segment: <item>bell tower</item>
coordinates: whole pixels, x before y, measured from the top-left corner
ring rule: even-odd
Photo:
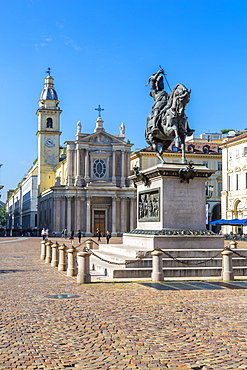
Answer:
[[[38,117],[38,130],[36,135],[38,136],[38,190],[39,194],[50,187],[54,186],[55,178],[54,170],[59,162],[60,133],[60,117],[61,111],[58,105],[59,103],[58,97],[54,87],[54,80],[51,76],[51,70],[49,67],[47,71],[48,75],[44,80],[44,88],[40,96],[40,100],[38,101],[39,107],[36,113]]]

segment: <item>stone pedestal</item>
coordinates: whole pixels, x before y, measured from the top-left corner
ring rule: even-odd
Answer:
[[[123,244],[135,246],[140,246],[140,250],[161,248],[186,249],[208,249],[223,248],[224,240],[222,236],[217,235],[206,229],[206,206],[205,181],[215,172],[202,165],[193,165],[166,163],[168,164],[160,164],[145,170],[130,177],[134,182],[137,188],[137,228],[129,233],[123,234]]]

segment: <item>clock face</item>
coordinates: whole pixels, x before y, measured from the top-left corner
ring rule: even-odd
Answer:
[[[55,140],[53,138],[49,137],[48,136],[45,140],[45,144],[47,147],[51,147],[55,145]]]

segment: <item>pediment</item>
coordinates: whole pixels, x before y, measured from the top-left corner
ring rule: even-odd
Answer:
[[[110,144],[114,143],[124,145],[125,143],[124,141],[114,136],[109,134],[102,130],[92,134],[86,135],[82,137],[79,138],[79,142],[82,143],[86,143],[105,144]]]

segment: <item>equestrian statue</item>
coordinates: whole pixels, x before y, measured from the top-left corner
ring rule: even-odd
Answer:
[[[162,68],[150,77],[146,86],[150,83],[150,95],[154,98],[155,102],[152,108],[152,113],[147,117],[147,121],[145,133],[145,138],[147,142],[155,151],[157,156],[162,163],[165,163],[164,158],[162,156],[163,152],[167,149],[174,140],[177,148],[181,148],[182,152],[182,156],[181,163],[187,163],[185,156],[185,140],[186,136],[190,136],[195,131],[190,129],[187,118],[185,114],[185,108],[190,99],[191,90],[189,90],[182,84],[177,84],[169,95],[164,89],[164,81],[163,77],[165,74]]]

